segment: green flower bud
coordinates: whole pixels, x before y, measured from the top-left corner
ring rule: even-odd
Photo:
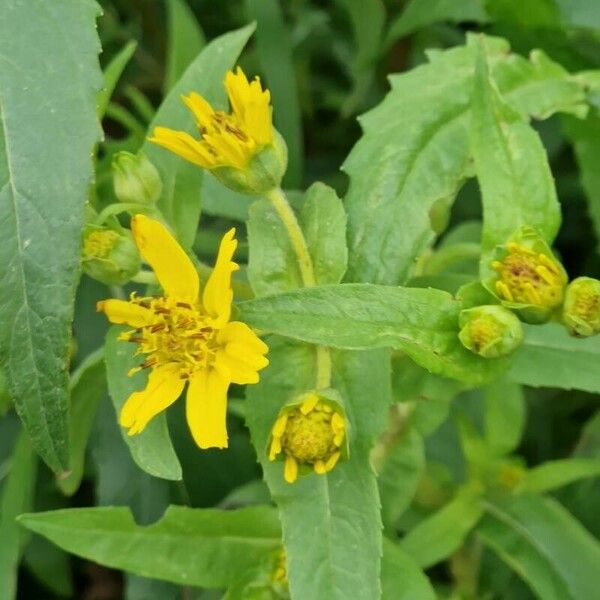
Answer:
[[[123,151],[116,154],[112,161],[114,190],[119,202],[149,205],[156,203],[162,191],[162,181],[157,170],[144,153],[140,152],[136,155]]]
[[[571,282],[568,286],[566,292],[562,315],[562,319],[570,334],[579,337],[588,337],[600,333],[600,281],[589,277],[579,277]]]
[[[523,335],[521,323],[515,314],[500,305],[486,305],[462,310],[459,317],[460,331],[458,335],[461,342],[468,350],[485,358],[496,358],[508,355],[512,352],[522,343]]]
[[[121,285],[129,281],[133,276],[139,272],[141,265],[140,255],[130,233],[126,230],[117,231],[107,227],[89,224],[84,227],[82,254],[82,269],[90,277],[108,285]]]
[[[562,304],[568,277],[562,265],[556,258],[545,241],[536,230],[529,227],[522,227],[507,244],[496,249],[490,271],[496,273],[484,282],[485,287],[501,301],[502,305],[515,311],[523,321],[530,323],[543,323],[549,320],[552,315]]]
[[[241,168],[226,166],[212,168],[211,172],[227,187],[237,192],[249,195],[260,195],[280,186],[281,182],[286,170],[288,154],[285,142],[279,133],[274,129],[273,134],[273,143],[265,146],[250,158],[246,167]]]

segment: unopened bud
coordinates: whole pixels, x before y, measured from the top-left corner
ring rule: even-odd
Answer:
[[[290,404],[283,407],[273,425],[268,452],[269,460],[273,461],[280,455],[285,459],[284,478],[289,483],[293,483],[300,474],[307,474],[313,471],[318,474],[324,474],[332,470],[341,458],[346,458],[348,454],[348,425],[340,396],[333,390],[321,390],[317,392],[309,392],[293,400]]]
[[[579,277],[571,282],[567,287],[563,308],[562,319],[570,334],[579,337],[588,337],[600,333],[600,281],[589,277]]]
[[[126,230],[119,231],[103,226],[88,224],[84,229],[82,253],[82,269],[89,276],[107,285],[121,285],[129,281],[133,276],[139,272],[141,265],[140,255],[130,233]]]
[[[461,329],[458,336],[462,344],[472,352],[486,358],[496,358],[508,355],[521,345],[523,338],[523,332],[521,323],[515,314],[500,305],[487,305],[464,310],[460,313],[459,322]]]
[[[156,203],[162,191],[162,181],[157,170],[144,153],[140,152],[136,155],[123,151],[116,154],[112,161],[114,188],[117,198],[120,202],[150,205]]]
[[[225,166],[212,168],[211,171],[224,185],[237,192],[249,195],[260,195],[279,187],[286,170],[288,154],[285,142],[279,133],[274,129],[273,134],[273,143],[265,146],[250,158],[246,167],[240,168]]]
[[[524,321],[531,323],[542,323],[547,321],[562,304],[568,278],[562,265],[556,258],[545,241],[537,231],[529,227],[522,227],[506,245],[497,248],[491,267],[497,274],[486,282],[486,287],[500,299],[503,306],[515,310]]]

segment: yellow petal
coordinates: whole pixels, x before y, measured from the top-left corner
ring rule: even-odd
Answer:
[[[131,220],[131,226],[135,241],[142,256],[150,265],[154,271],[166,295],[195,302],[199,293],[199,280],[198,275],[190,259],[175,239],[162,223],[137,213]]]
[[[146,388],[141,391],[131,394],[122,408],[119,421],[122,426],[128,428],[128,435],[134,435],[141,432],[152,418],[172,404],[182,392],[185,382],[170,366],[156,367],[150,374]]]
[[[204,168],[213,168],[215,164],[214,158],[200,140],[197,140],[187,133],[182,131],[176,131],[168,128],[160,127],[156,127],[153,132],[153,136],[149,138],[149,141],[161,146],[194,164]]]
[[[244,113],[244,109],[247,99],[247,93],[249,85],[246,77],[242,69],[238,66],[235,73],[232,70],[227,72],[224,83],[230,102],[233,112],[242,120]]]
[[[303,415],[308,415],[316,406],[318,404],[319,398],[315,393],[310,393],[302,403],[300,410]]]
[[[214,111],[210,104],[200,95],[196,92],[192,92],[187,96],[182,96],[182,99],[185,104],[193,113],[197,124],[200,129],[204,129],[209,128],[213,125],[212,118]]]
[[[279,453],[280,453],[282,449],[281,442],[281,438],[274,437],[271,442],[269,453],[269,460],[274,461]]]
[[[220,246],[215,266],[206,284],[203,295],[203,304],[204,308],[209,315],[215,319],[215,325],[224,325],[229,320],[231,312],[231,305],[233,298],[233,293],[231,287],[231,277],[233,272],[239,269],[238,265],[232,261],[232,258],[237,246],[237,240],[234,239],[235,233],[235,228],[231,228],[223,237]]]
[[[247,347],[249,352],[256,354],[266,354],[268,351],[268,347],[256,334],[249,326],[242,322],[232,321],[226,325],[223,329],[219,330],[217,337],[218,345],[225,346],[231,343],[238,343],[243,344]]]
[[[325,463],[321,460],[316,460],[313,466],[315,473],[320,474],[324,474],[327,472],[325,467]]]
[[[289,413],[285,412],[277,418],[272,428],[272,433],[273,437],[281,438],[285,432],[286,426],[288,419],[288,414]]]
[[[218,374],[215,370],[209,369],[198,372],[192,376],[187,394],[186,405],[186,416],[192,434],[198,446],[203,449],[215,447],[220,448],[226,448],[228,444],[226,425],[227,393],[229,382]]]
[[[104,312],[111,323],[120,324],[124,323],[136,328],[151,324],[154,317],[153,312],[137,304],[128,301],[116,299],[108,299],[97,303],[96,308],[98,312]]]
[[[328,472],[332,470],[334,468],[338,461],[340,457],[340,451],[333,453],[328,459],[325,464],[325,471]]]
[[[284,467],[284,477],[285,481],[289,483],[293,483],[296,481],[298,473],[298,465],[295,459],[291,456],[286,456]]]

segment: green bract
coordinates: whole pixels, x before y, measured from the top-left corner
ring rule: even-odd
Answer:
[[[600,281],[589,277],[579,277],[571,282],[566,289],[565,299],[563,307],[562,319],[571,334],[580,337],[588,337],[600,333]]]

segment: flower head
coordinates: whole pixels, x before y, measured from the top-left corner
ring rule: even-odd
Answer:
[[[523,342],[523,330],[520,322],[516,315],[506,308],[498,305],[485,305],[463,310],[460,314],[459,321],[460,328],[459,337],[462,344],[472,352],[486,358],[496,358],[510,354]]]
[[[299,401],[282,409],[272,428],[269,452],[269,460],[274,461],[282,452],[285,457],[284,478],[288,483],[292,483],[297,479],[299,467],[308,467],[305,471],[313,470],[318,474],[324,474],[332,470],[346,449],[347,443],[347,423],[340,406],[337,402],[311,391]]]
[[[524,226],[515,237],[504,246],[499,247],[496,252],[496,259],[490,264],[496,275],[488,283],[488,287],[501,301],[504,306],[516,310],[523,320],[534,323],[544,322],[550,317],[551,313],[561,306],[568,278],[562,266],[541,236],[535,230]]]
[[[600,281],[589,277],[579,277],[572,281],[568,286],[566,291],[562,317],[564,323],[572,335],[580,337],[588,337],[600,333]]]
[[[119,202],[150,205],[154,204],[160,196],[162,191],[162,181],[156,168],[144,153],[140,152],[136,155],[122,150],[116,154],[112,160],[113,179],[115,194]]]
[[[231,107],[231,112],[216,110],[204,98],[195,92],[181,98],[192,113],[201,137],[197,139],[184,131],[177,131],[164,127],[156,127],[150,141],[162,146],[198,166],[209,169],[226,185],[244,193],[261,193],[279,185],[287,164],[287,150],[283,141],[272,125],[272,113],[269,90],[263,90],[258,76],[250,83],[239,66],[235,73],[228,70],[224,83]]]
[[[121,410],[120,423],[133,435],[142,431],[150,420],[174,402],[187,384],[186,417],[194,439],[200,448],[227,447],[226,416],[226,400],[229,383],[250,384],[259,382],[258,371],[269,363],[265,356],[268,348],[246,324],[230,320],[232,302],[231,275],[239,267],[231,260],[237,245],[234,228],[226,233],[221,242],[215,267],[201,294],[198,275],[190,259],[162,224],[138,213],[131,221],[134,239],[142,256],[152,267],[164,291],[164,296],[138,297],[133,293],[129,301],[111,299],[97,303],[98,310],[104,312],[112,323],[129,325],[132,329],[122,334],[119,339],[137,344],[137,354],[144,356],[143,364],[132,370],[131,375],[143,368],[151,369],[146,388],[130,396]]]
[[[140,269],[141,263],[139,253],[128,231],[123,229],[119,231],[105,226],[90,224],[85,225],[83,233],[83,240],[81,262],[83,271],[89,276],[108,285],[121,285],[129,281]]]

